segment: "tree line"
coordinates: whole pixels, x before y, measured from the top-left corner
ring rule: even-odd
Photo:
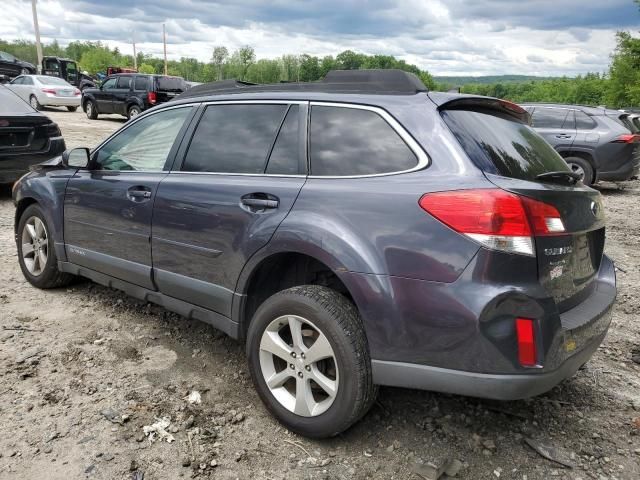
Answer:
[[[621,107],[640,106],[640,39],[627,32],[618,32],[616,48],[612,54],[609,70],[603,73],[589,73],[572,78],[567,77],[522,81],[488,83],[471,83],[460,86],[436,82],[429,72],[390,55],[369,55],[346,50],[335,56],[329,55],[321,57],[306,54],[298,55],[286,54],[274,59],[258,59],[253,48],[247,45],[231,52],[224,46],[214,46],[209,62],[204,62],[188,57],[168,61],[168,73],[196,82],[208,82],[232,78],[255,83],[275,83],[285,81],[315,81],[324,77],[331,69],[352,69],[395,68],[414,73],[422,80],[429,89],[444,91],[459,87],[461,92],[484,95],[507,99],[516,102],[544,102],[595,105],[606,105],[617,108]],[[93,74],[106,71],[107,66],[134,67],[133,56],[124,54],[117,48],[111,49],[101,42],[75,41],[63,47],[54,41],[43,46],[43,54],[68,57],[78,62],[82,70]],[[35,43],[26,40],[6,41],[0,40],[0,49],[35,64],[37,60]],[[164,73],[164,63],[163,59],[139,52],[136,59],[139,71],[146,73]]]

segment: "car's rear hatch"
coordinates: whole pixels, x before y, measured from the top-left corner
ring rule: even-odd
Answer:
[[[182,93],[187,89],[187,85],[182,77],[164,76],[158,76],[155,81],[156,85],[155,89],[156,93],[157,103],[167,102],[174,99],[178,95]]]
[[[537,260],[539,281],[556,301],[559,311],[564,312],[586,299],[593,290],[603,253],[605,235],[603,206],[599,192],[585,186],[581,183],[575,184],[569,168],[564,161],[547,142],[528,125],[528,114],[515,104],[494,99],[465,97],[458,98],[438,104],[442,117],[469,157],[493,184],[502,189],[524,197],[532,198],[556,209],[562,223],[554,225],[552,233],[534,237],[534,249]],[[557,175],[541,175],[550,172],[557,172]]]

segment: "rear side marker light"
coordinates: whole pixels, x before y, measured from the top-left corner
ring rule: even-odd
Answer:
[[[456,231],[491,249],[532,256],[535,256],[533,240],[534,236],[546,236],[564,233],[565,229],[560,215],[555,207],[526,197],[522,197],[500,189],[477,189],[432,193],[423,195],[419,202],[420,207],[440,221]]]
[[[535,340],[534,320],[522,318],[516,318],[516,330],[518,346],[518,357],[520,365],[526,367],[533,367],[537,366],[537,356]]]

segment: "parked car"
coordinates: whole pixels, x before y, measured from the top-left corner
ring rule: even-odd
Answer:
[[[637,175],[640,170],[640,136],[631,130],[632,126],[626,121],[627,113],[600,107],[591,107],[571,105],[545,104],[523,104],[522,106],[532,114],[532,127],[547,140],[565,160],[574,172],[578,173],[585,184],[590,185],[602,180],[611,181],[625,181]]]
[[[21,75],[12,80],[7,87],[30,104],[33,109],[40,110],[44,107],[51,106],[63,106],[72,112],[76,111],[80,105],[81,93],[79,89],[60,78],[41,75]]]
[[[77,274],[210,324],[245,342],[250,374],[265,406],[290,430],[311,437],[335,436],[362,417],[375,400],[376,385],[400,386],[504,400],[539,395],[576,372],[596,351],[607,331],[616,294],[614,263],[604,254],[605,224],[601,194],[579,182],[562,158],[530,126],[527,112],[513,103],[486,97],[428,92],[417,76],[396,70],[330,72],[321,83],[244,86],[227,82],[192,87],[180,97],[133,119],[97,147],[68,150],[57,163],[25,176],[14,189],[18,259],[26,280],[38,288],[61,287]]]
[[[184,79],[180,77],[145,74],[117,74],[106,78],[98,88],[88,88],[83,91],[82,102],[82,107],[89,119],[96,119],[99,114],[119,114],[131,118],[152,107],[170,100],[187,89]]]
[[[42,71],[43,75],[58,77],[66,81],[77,88],[82,91],[86,88],[95,88],[96,86],[94,79],[85,73],[80,72],[76,62],[70,59],[52,56],[47,56],[43,58],[42,65]]]
[[[0,75],[4,75],[10,78],[23,74],[31,74],[36,73],[36,69],[34,65],[30,63],[19,60],[14,56],[8,53],[0,51]]]
[[[65,149],[65,142],[57,125],[44,115],[38,112],[5,86],[0,85],[0,184],[10,184],[29,171],[30,166],[60,155]]]

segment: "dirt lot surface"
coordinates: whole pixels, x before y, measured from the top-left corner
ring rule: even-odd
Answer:
[[[205,324],[189,321],[155,306],[139,303],[118,292],[82,281],[65,290],[39,291],[25,281],[19,269],[13,235],[13,205],[6,195],[0,199],[0,425],[0,479],[168,479],[197,477],[227,479],[410,479],[433,478],[423,463],[442,464],[447,458],[461,461],[457,479],[640,479],[640,364],[640,191],[640,182],[601,186],[608,214],[607,252],[618,264],[619,297],[609,335],[590,363],[575,376],[545,395],[531,400],[503,403],[400,389],[381,389],[377,404],[363,420],[338,438],[314,442],[285,431],[263,408],[248,376],[243,347]],[[58,122],[69,146],[93,146],[124,122],[119,117],[89,122],[82,113],[47,112]],[[142,430],[163,417],[171,422],[166,429],[176,440],[150,440]],[[555,448],[549,453],[574,466],[570,469],[542,457],[525,442],[529,439]],[[202,404],[190,404],[186,399],[191,391],[201,392]]]

